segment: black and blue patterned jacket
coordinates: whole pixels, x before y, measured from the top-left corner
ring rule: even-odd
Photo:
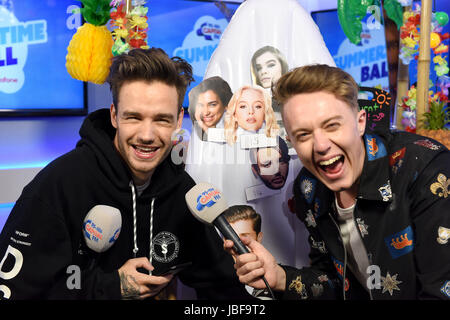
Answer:
[[[294,184],[294,193],[297,215],[308,228],[309,235],[311,266],[300,269],[284,266],[287,275],[286,290],[283,295],[284,299],[429,299],[450,299],[450,153],[446,147],[431,139],[405,132],[394,132],[378,135],[366,130],[365,138],[366,154],[354,215],[354,220],[357,225],[369,259],[370,266],[368,272],[371,290],[365,290],[348,268],[346,254],[340,234],[334,203],[334,194],[309,172],[304,167],[297,177]]]

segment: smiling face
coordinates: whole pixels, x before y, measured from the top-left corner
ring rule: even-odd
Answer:
[[[280,62],[274,54],[270,52],[265,52],[255,59],[256,64],[256,68],[257,76],[261,84],[265,88],[271,88],[274,83],[281,77],[282,73],[282,67]]]
[[[250,131],[255,131],[259,130],[262,126],[265,118],[265,111],[264,98],[262,93],[257,90],[253,89],[244,89],[242,94],[236,105],[236,109],[234,115],[239,126],[245,130]]]
[[[332,191],[338,192],[353,188],[361,174],[365,157],[365,149],[362,137],[365,129],[366,117],[364,110],[357,112],[345,103],[329,93],[321,91],[320,92],[297,94],[288,99],[283,107],[283,120],[290,140],[304,166]]]
[[[204,125],[204,129],[215,127],[220,120],[224,112],[225,108],[220,99],[214,91],[209,90],[205,92],[200,94],[199,93],[195,111],[195,119]]]
[[[171,137],[173,132],[181,127],[183,116],[183,108],[178,115],[178,96],[176,88],[157,81],[149,82],[139,80],[124,83],[120,90],[116,109],[112,104],[110,111],[112,124],[116,129],[114,144],[120,154],[131,170],[135,183],[140,186],[149,179],[157,166],[164,160],[171,150]]]

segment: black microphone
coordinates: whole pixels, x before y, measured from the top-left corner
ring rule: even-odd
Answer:
[[[200,221],[207,224],[213,224],[221,233],[226,239],[232,240],[234,244],[233,248],[239,255],[250,252],[248,248],[243,243],[226,219],[223,214],[228,208],[226,201],[221,192],[217,188],[210,184],[205,182],[200,182],[188,191],[185,196],[187,205],[192,214]],[[275,297],[264,276],[262,278],[271,296],[275,301]]]

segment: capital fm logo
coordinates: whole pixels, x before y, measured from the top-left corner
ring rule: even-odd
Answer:
[[[205,207],[210,207],[214,205],[217,201],[221,199],[221,195],[219,191],[213,188],[209,188],[209,189],[203,192],[198,196],[197,201],[197,209],[198,211],[202,211]]]
[[[228,25],[228,21],[225,19],[217,19],[211,16],[204,15],[200,17],[192,24],[192,28],[185,36],[181,45],[174,50],[172,54],[173,56],[177,56],[182,58],[189,62],[192,66],[194,75],[201,77],[204,76],[207,66],[213,53],[217,47],[224,31]]]
[[[221,26],[219,24],[215,24],[207,22],[204,22],[197,30],[196,32],[198,36],[203,36],[205,40],[209,40],[210,41],[215,40],[219,40],[222,34]]]

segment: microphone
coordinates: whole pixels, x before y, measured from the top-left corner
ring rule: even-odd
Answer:
[[[200,221],[207,224],[213,224],[221,233],[225,238],[233,241],[234,245],[234,250],[239,254],[249,253],[248,248],[244,245],[239,237],[223,215],[222,214],[228,207],[225,199],[220,191],[209,183],[201,182],[196,185],[187,192],[185,196],[186,202],[189,209],[194,216],[196,218]]]
[[[120,210],[111,206],[103,205],[96,205],[89,211],[84,220],[82,232],[86,243],[89,248],[98,253],[106,252],[115,242],[119,236],[122,224],[122,220]]]
[[[207,224],[213,224],[222,234],[227,239],[232,240],[234,244],[233,248],[239,255],[250,252],[247,247],[243,244],[241,240],[222,213],[228,209],[226,201],[221,192],[217,188],[210,184],[205,182],[200,182],[188,191],[185,196],[187,205],[192,214],[200,221]],[[269,293],[275,301],[275,297],[267,281],[263,275],[262,278]]]

